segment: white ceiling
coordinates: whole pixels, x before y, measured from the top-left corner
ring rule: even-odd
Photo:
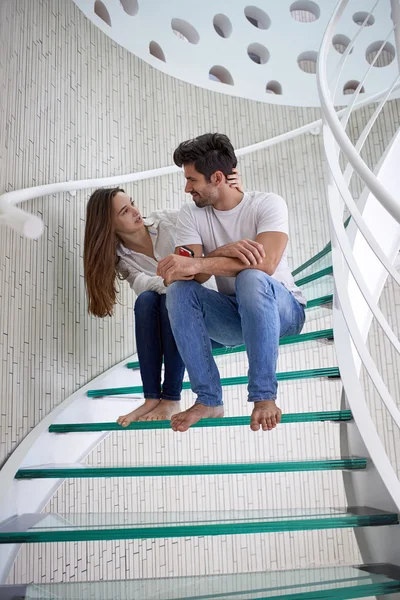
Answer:
[[[284,0],[258,0],[251,4],[244,0],[174,0],[168,2],[161,0],[73,0],[87,17],[107,35],[131,52],[161,71],[195,85],[215,91],[260,101],[299,106],[319,106],[315,74],[303,71],[297,62],[303,58],[306,70],[312,68],[324,32],[337,0],[299,0],[295,2]],[[386,38],[392,27],[389,0],[381,0],[374,17],[374,23],[362,31],[341,75],[337,104],[344,105],[350,96],[343,96],[343,89],[349,82],[360,81],[369,65],[366,58],[368,51]],[[352,39],[359,29],[357,21],[372,8],[375,0],[350,0],[337,31],[339,43]],[[385,62],[393,61],[388,66],[374,67],[365,85],[365,93],[372,94],[390,85],[398,71],[397,60],[389,54],[394,50],[394,42],[392,38]],[[332,73],[342,54],[332,47],[328,68]],[[253,57],[260,56],[261,65],[249,58],[249,51]],[[267,84],[275,94],[266,92]],[[227,82],[222,84],[215,77]]]

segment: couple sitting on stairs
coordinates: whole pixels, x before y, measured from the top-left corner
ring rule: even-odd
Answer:
[[[288,214],[285,200],[274,193],[243,192],[236,168],[237,161],[232,144],[224,134],[204,134],[180,144],[174,153],[174,162],[184,170],[186,181],[185,192],[191,194],[194,203],[185,204],[179,211],[168,209],[156,211],[144,220],[132,199],[120,188],[95,190],[88,201],[84,248],[84,266],[90,313],[101,317],[112,315],[117,295],[116,278],[126,279],[138,296],[135,305],[135,331],[145,403],[135,410],[117,420],[124,427],[132,421],[170,419],[173,431],[184,431],[203,418],[222,417],[224,413],[219,372],[212,355],[212,348],[245,344],[248,356],[248,401],[254,403],[250,425],[252,430],[272,430],[281,420],[281,410],[276,406],[277,390],[276,367],[280,337],[299,334],[305,321],[305,298],[295,284],[288,265],[286,250],[288,239]],[[181,412],[180,397],[185,366],[197,401],[190,409]],[[205,283],[214,275],[218,292]],[[162,387],[161,374],[163,358],[165,367]]]

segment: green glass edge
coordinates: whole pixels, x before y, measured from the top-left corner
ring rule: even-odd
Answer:
[[[322,258],[326,255],[331,251],[331,242],[328,243],[322,250],[302,264],[293,271],[292,272],[293,277],[298,274]],[[344,221],[344,226],[346,229],[351,219],[351,215]]]
[[[367,465],[367,460],[363,458],[348,458],[325,460],[259,463],[255,462],[249,463],[239,463],[191,465],[178,465],[135,467],[95,467],[75,468],[71,467],[23,469],[18,470],[15,476],[16,479],[83,478],[104,477],[132,477],[165,476],[210,475],[257,473],[293,472],[312,471],[337,470],[350,470],[365,469]]]
[[[277,381],[285,381],[308,378],[331,377],[340,377],[339,369],[336,367],[332,367],[328,368],[324,368],[277,373]],[[95,390],[90,390],[87,392],[87,396],[92,397],[99,397],[115,395],[138,394],[143,392],[143,386],[130,386],[132,387],[110,388]],[[221,385],[224,387],[235,385],[243,385],[248,383],[248,376],[241,376],[239,377],[225,378],[221,379]],[[182,390],[192,389],[191,388],[190,382],[187,381],[183,383]]]
[[[333,339],[334,335],[333,328],[330,329],[320,330],[292,336],[288,336],[281,338],[279,344],[280,346],[300,343],[322,339]],[[227,355],[230,354],[244,352],[246,349],[245,345],[242,345],[234,347],[226,347],[214,349],[212,352],[213,356]],[[135,361],[133,362],[128,362],[126,366],[130,369],[139,369],[139,361]]]
[[[127,539],[135,539],[208,536],[224,535],[266,533],[292,531],[316,530],[388,525],[399,523],[398,515],[393,513],[378,515],[348,515],[335,518],[330,517],[293,520],[278,520],[266,522],[236,523],[150,527],[137,528],[133,527],[127,527],[115,529],[85,529],[42,531],[29,530],[25,532],[0,532],[0,543],[29,543],[108,540]]]
[[[328,254],[331,250],[331,242],[329,242],[322,250],[298,267],[292,271],[292,274],[293,278],[295,276],[309,267]]]
[[[301,286],[321,278],[327,275],[329,275],[333,273],[333,268],[334,267],[330,266],[323,269],[298,280],[294,280],[297,286]]]
[[[323,585],[328,585],[335,584],[335,588],[331,588],[327,591],[332,591],[337,592],[338,589],[349,589],[347,588],[338,588],[338,584],[352,583],[351,589],[356,590],[361,586],[381,584],[387,582],[376,582],[372,583],[365,580],[370,580],[370,575],[359,577],[343,578],[332,580],[328,580],[323,582],[317,581],[296,584],[296,589],[309,588],[313,587],[317,588]],[[61,588],[67,590],[78,590],[81,585],[85,587],[85,583],[73,582],[68,583],[48,584],[31,584],[34,588],[36,592],[42,591],[42,594],[49,598],[53,598],[51,587],[56,590],[57,598],[61,598],[58,591]],[[276,591],[293,590],[293,585],[275,586],[273,588],[251,589],[243,589],[232,592],[235,596],[244,595],[257,594],[259,600],[260,600],[259,593]],[[205,595],[199,591],[195,596],[189,596],[177,598],[174,600],[217,600],[217,598],[224,598],[232,593],[228,592],[224,593],[218,592]],[[87,582],[89,591],[92,585],[96,589],[102,586],[102,582],[106,586],[110,584],[110,581]],[[127,580],[123,583],[128,586],[132,581]],[[279,596],[279,598],[288,598],[287,594]],[[115,583],[118,585],[121,581],[117,580]],[[11,589],[15,586],[5,586]],[[2,587],[0,584],[0,592]],[[272,597],[269,594],[268,598]]]
[[[163,421],[133,422],[127,427],[120,426],[117,422],[91,423],[53,424],[48,428],[50,433],[83,432],[125,430],[164,429],[170,429],[170,420]],[[308,422],[331,421],[340,422],[352,420],[352,415],[350,410],[332,411],[283,414],[281,424]],[[203,419],[191,427],[194,428],[202,427],[239,426],[250,425],[250,416],[236,416],[211,419]]]
[[[309,590],[306,592],[295,592],[271,597],[270,592],[274,590],[277,591],[289,590],[294,586],[283,586],[271,588],[267,590],[240,590],[240,592],[235,592],[235,595],[242,595],[257,594],[257,600],[280,600],[284,599],[289,600],[319,600],[323,599],[332,600],[350,600],[355,598],[368,597],[375,595],[400,591],[400,580],[396,579],[377,582],[364,582],[370,577],[361,577],[356,579],[352,578],[304,583],[300,584],[298,588],[324,585],[328,585],[332,583],[343,584],[353,582],[352,586],[345,586],[328,589],[322,589]],[[216,594],[199,595],[176,599],[177,600],[216,600],[227,594],[216,593]],[[46,597],[54,598],[51,590],[52,584],[32,584],[38,592],[42,590]],[[70,583],[63,584],[55,584],[57,591],[60,587],[72,588],[80,583]],[[264,591],[268,591],[268,596],[261,597],[259,594]],[[96,582],[96,587],[102,582]],[[11,588],[14,586],[6,586]]]
[[[305,592],[296,592],[283,595],[273,596],[270,595],[261,597],[257,591],[257,597],[253,600],[350,600],[394,593],[400,591],[400,580],[392,580],[392,581],[364,584],[360,584],[328,590],[317,590]],[[203,599],[216,600],[223,597],[219,594],[215,595],[204,595],[187,598],[179,598],[179,600],[199,600]],[[252,593],[251,591],[242,590],[241,595]],[[37,588],[41,588],[40,584],[38,584]],[[48,597],[53,599],[53,595]]]
[[[327,304],[331,304],[333,301],[333,294],[329,294],[324,296],[313,299],[307,302],[307,304],[306,309],[310,309],[315,307],[322,306]]]
[[[329,590],[318,590],[307,592],[296,592],[292,594],[258,597],[257,600],[350,600],[358,598],[374,597],[385,594],[394,593],[400,591],[400,581],[394,580],[388,582],[367,584],[356,586],[350,586]],[[210,600],[214,600],[211,596]]]

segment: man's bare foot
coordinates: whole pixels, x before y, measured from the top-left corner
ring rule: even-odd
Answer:
[[[224,411],[223,406],[213,407],[195,403],[192,407],[187,410],[174,415],[171,419],[171,426],[174,431],[185,432],[193,425],[204,418],[219,418],[224,416]]]
[[[133,411],[125,415],[121,416],[117,419],[117,423],[123,427],[127,427],[131,423],[137,421],[142,417],[156,408],[161,401],[157,399],[146,399],[144,404],[139,407]]]
[[[146,414],[138,419],[140,421],[168,420],[170,420],[172,416],[181,411],[180,401],[161,400],[157,406],[150,412]]]
[[[271,430],[277,426],[281,421],[282,411],[276,405],[275,400],[269,400],[265,401],[260,401],[254,402],[254,408],[252,412],[250,427],[254,431],[258,431],[261,425],[263,431]]]

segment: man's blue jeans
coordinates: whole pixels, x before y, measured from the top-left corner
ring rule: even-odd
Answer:
[[[167,292],[167,307],[172,330],[181,356],[188,372],[192,388],[197,395],[197,403],[209,406],[222,406],[222,391],[219,372],[212,355],[212,340],[224,346],[246,345],[249,363],[248,378],[248,401],[253,402],[265,400],[275,400],[277,396],[276,366],[278,354],[279,338],[300,333],[305,321],[304,308],[283,285],[262,271],[254,269],[245,269],[236,276],[236,296],[228,296],[209,289],[194,281],[178,281],[169,286]]]

